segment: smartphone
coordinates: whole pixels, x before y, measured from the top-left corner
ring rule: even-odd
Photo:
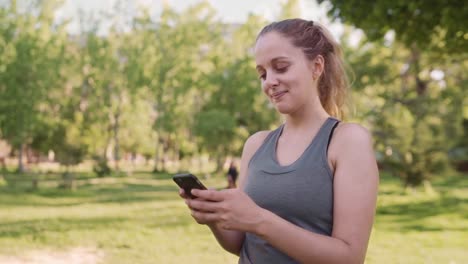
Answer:
[[[184,189],[185,194],[191,198],[193,199],[197,197],[191,194],[191,190],[194,189],[198,189],[205,190],[207,189],[200,181],[195,175],[188,173],[181,173],[173,176],[174,181],[180,188]]]

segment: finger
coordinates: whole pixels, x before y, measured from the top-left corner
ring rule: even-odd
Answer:
[[[219,204],[215,202],[211,202],[202,200],[194,200],[188,201],[187,199],[186,202],[189,207],[190,208],[194,210],[208,212],[215,212],[219,210]]]
[[[180,188],[179,191],[179,196],[185,199],[188,199],[189,198],[187,194],[185,193],[184,189]]]
[[[202,223],[215,222],[220,219],[219,218],[217,214],[213,213],[202,212],[194,210],[192,210],[191,213],[192,217],[198,221],[196,222]]]
[[[201,198],[207,200],[218,202],[218,201],[222,201],[224,200],[224,196],[223,195],[220,191],[212,190],[206,190],[192,189],[191,192],[194,195],[199,198]]]

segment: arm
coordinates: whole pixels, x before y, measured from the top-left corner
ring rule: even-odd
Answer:
[[[276,248],[302,263],[363,263],[373,221],[376,202],[378,181],[378,172],[369,133],[360,126],[349,124],[343,124],[337,128],[329,149],[329,156],[335,168],[334,179],[334,217],[332,237],[317,234],[303,229],[256,205],[244,192],[237,190],[225,190],[221,191],[209,190],[192,190],[193,194],[204,199],[202,201],[190,201],[191,206],[202,211],[194,212],[195,218],[207,221],[214,221],[224,229],[255,233]]]
[[[302,263],[363,263],[372,226],[376,203],[378,180],[378,172],[371,141],[369,133],[362,127],[351,124],[342,124],[335,131],[335,139],[330,146],[329,152],[335,164],[334,183],[334,217],[333,232],[331,237],[321,235],[310,232],[294,225],[266,210],[261,209],[262,223],[255,228],[256,233],[275,247]]]
[[[196,215],[200,212],[200,208],[196,208],[192,206],[193,201],[188,201],[188,205],[192,210],[192,216],[196,219],[198,223],[203,224],[207,224],[211,230],[218,242],[225,250],[234,254],[239,255],[244,240],[245,232],[236,230],[230,230],[223,228],[214,221],[202,219]],[[254,154],[258,149],[265,139],[269,132],[267,131],[260,131],[249,137],[244,145],[244,147],[241,159],[241,163],[239,179],[239,189],[242,190],[244,186],[247,175],[248,164],[250,160]]]

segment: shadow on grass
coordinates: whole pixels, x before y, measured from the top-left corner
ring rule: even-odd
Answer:
[[[434,215],[459,213],[465,216],[468,212],[463,211],[464,204],[468,201],[467,199],[457,198],[458,197],[441,196],[439,199],[430,201],[414,202],[411,203],[395,204],[384,206],[379,206],[377,209],[377,213],[380,215],[399,215],[397,216],[411,215],[412,217],[419,218],[429,217]]]
[[[35,219],[19,221],[0,223],[0,237],[10,237],[15,238],[27,236],[31,236],[35,239],[45,235],[45,233],[50,232],[66,233],[67,232],[84,230],[88,231],[99,230],[119,230],[121,229],[130,222],[141,222],[140,226],[144,228],[154,229],[155,228],[179,228],[188,226],[194,224],[194,220],[189,217],[176,214],[170,217],[160,217],[156,216],[153,218],[148,216],[151,220],[145,219],[144,220],[124,217],[107,217],[85,218],[67,218]]]
[[[120,223],[126,222],[127,218],[117,217],[100,217],[96,218],[87,218],[83,219],[75,218],[61,218],[34,220],[19,221],[0,223],[0,237],[6,237],[37,236],[45,232],[64,232],[76,230],[88,230],[107,229],[113,226],[117,229]]]
[[[94,196],[95,198],[93,202],[100,203],[116,203],[114,202],[123,203],[145,202],[158,201],[164,201],[173,200],[177,198],[177,189],[175,185],[153,185],[145,184],[125,183],[121,184],[121,185],[114,187],[105,186],[96,188]]]
[[[136,170],[138,171],[133,171],[131,177],[142,179],[148,179],[163,180],[167,180],[172,179],[173,174],[166,172],[156,172],[140,171]]]
[[[381,177],[379,192],[380,199],[385,202],[377,207],[377,214],[376,223],[379,229],[402,232],[436,232],[449,231],[462,232],[467,230],[468,222],[462,219],[468,219],[468,201],[467,196],[459,194],[467,191],[468,183],[468,177],[461,175],[455,175],[448,177],[441,177],[434,179],[431,184],[436,196],[424,196],[425,191],[424,186],[416,188],[418,195],[413,198],[408,193],[399,179],[384,173]]]
[[[99,217],[97,218],[57,218],[51,219],[31,220],[0,223],[0,237],[9,237],[16,238],[26,236],[32,236],[33,238],[39,238],[47,232],[55,232],[64,233],[72,231],[87,230],[85,231],[99,230],[120,229],[130,221],[136,221],[133,219],[122,217]],[[155,228],[179,228],[193,224],[191,219],[187,217],[173,217],[166,219],[154,219],[154,222],[144,224],[146,228],[154,229]]]
[[[428,201],[399,203],[385,206],[379,206],[377,209],[377,213],[379,222],[389,223],[381,225],[388,229],[392,229],[395,225],[391,224],[398,224],[398,230],[403,232],[414,231],[466,231],[466,225],[454,226],[429,225],[423,222],[425,218],[448,215],[444,218],[451,218],[455,215],[459,215],[459,219],[468,219],[468,199],[446,196],[442,196],[434,200]]]
[[[444,190],[449,190],[455,188],[468,188],[468,175],[458,174],[454,174],[456,175],[444,176],[436,177],[431,180],[432,187],[437,189],[441,191]],[[379,193],[390,194],[403,194],[405,189],[404,184],[398,177],[393,176],[386,172],[380,172],[380,184],[381,189]]]
[[[4,186],[0,187],[0,204],[12,206],[55,206],[60,207],[77,205],[85,203],[131,203],[140,202],[167,201],[177,199],[177,195],[178,189],[175,184],[160,184],[156,185],[148,183],[148,184],[119,182],[115,184],[96,185],[90,184],[81,186],[76,190],[72,191],[54,188],[29,191],[13,189]],[[46,198],[44,199],[36,199],[38,198]]]
[[[404,225],[398,229],[402,232],[433,232],[452,231],[458,232],[462,231],[466,231],[466,228],[458,227],[449,227],[433,226],[429,226],[426,224],[411,224],[407,225]]]
[[[463,188],[468,188],[468,175],[460,175],[456,177],[450,177],[440,178],[434,179],[432,185],[437,188],[442,189]]]

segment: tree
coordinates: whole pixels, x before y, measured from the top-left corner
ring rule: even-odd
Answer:
[[[207,110],[209,111],[200,112],[197,116],[194,125],[194,132],[201,137],[200,143],[202,143],[203,149],[209,151],[212,155],[216,157],[216,170],[219,171],[222,169],[223,159],[232,149],[232,144],[235,134],[235,128],[236,124],[234,118],[225,110]]]
[[[217,170],[221,169],[222,160],[226,157],[234,155],[240,155],[244,143],[248,136],[260,130],[269,129],[278,119],[275,112],[269,104],[267,99],[260,89],[260,83],[256,73],[252,50],[256,36],[266,21],[255,15],[250,15],[244,24],[231,26],[226,34],[227,41],[215,44],[208,55],[209,61],[214,70],[205,76],[207,99],[202,106],[200,114],[197,119],[202,128],[210,127],[210,129],[200,129],[195,122],[196,133],[202,146],[212,146],[208,148],[211,155],[217,159]],[[212,131],[222,131],[218,137],[213,136]],[[202,121],[206,118],[210,119]]]
[[[359,52],[363,57],[356,60],[354,66],[358,71],[364,69],[377,74],[373,76],[362,71],[356,75],[356,85],[362,85],[361,89],[373,89],[372,94],[380,98],[374,102],[374,109],[380,108],[382,113],[374,112],[373,129],[377,137],[377,146],[384,155],[383,162],[400,176],[406,185],[416,186],[442,171],[449,164],[447,153],[459,140],[463,120],[462,109],[464,93],[463,87],[466,83],[461,76],[466,69],[466,58],[467,54],[465,29],[467,24],[468,8],[459,1],[386,1],[382,0],[370,2],[331,0],[332,6],[329,13],[335,18],[363,29],[369,39],[375,43],[362,45],[353,55],[349,54],[351,62]],[[396,40],[391,40],[387,34],[392,29]],[[388,40],[381,40],[386,35]],[[380,74],[384,68],[385,75]]]
[[[178,159],[181,153],[187,154],[195,149],[193,145],[194,139],[190,130],[194,121],[194,117],[200,106],[205,88],[202,79],[204,72],[208,71],[205,59],[206,51],[210,49],[210,43],[214,42],[221,36],[219,23],[214,18],[214,10],[209,4],[202,2],[190,7],[179,15],[167,5],[162,12],[159,23],[153,24],[144,16],[137,21],[138,37],[148,44],[148,48],[143,48],[143,53],[150,56],[139,57],[140,67],[144,66],[142,80],[138,85],[149,87],[154,97],[155,122],[154,127],[157,134],[159,144],[156,147],[156,154],[162,151],[163,155],[156,155],[156,165],[162,159],[164,168],[164,162],[169,154]]]
[[[60,1],[47,0],[32,6],[33,10],[25,14],[17,12],[16,1],[12,1],[9,7],[1,7],[2,23],[0,49],[3,58],[0,76],[0,129],[5,139],[16,149],[19,156],[18,170],[23,172],[23,153],[25,146],[31,142],[36,134],[46,128],[48,123],[44,114],[50,94],[58,87],[63,78],[60,68],[64,61],[65,51],[63,47],[66,40],[65,24],[55,25],[53,19],[54,10],[60,5]]]
[[[415,54],[414,50],[407,48],[401,43],[382,40],[371,43],[365,37],[357,48],[345,47],[346,58],[354,72],[355,78],[353,85],[353,97],[356,108],[356,119],[372,128],[375,138],[377,151],[381,154],[379,158],[382,167],[400,177],[406,186],[416,186],[445,170],[449,164],[447,153],[454,146],[461,134],[463,95],[463,89],[458,79],[466,66],[455,65],[451,64],[451,60],[436,60],[429,54]],[[436,75],[446,73],[442,78]]]
[[[383,0],[370,1],[348,0],[329,0],[332,4],[329,14],[335,19],[339,19],[344,23],[352,24],[365,31],[370,40],[375,40],[380,39],[390,30],[394,30],[397,40],[402,42],[408,47],[415,46],[418,50],[425,51],[435,50],[440,53],[450,53],[452,54],[467,53],[466,45],[467,37],[466,29],[468,26],[468,7],[463,1],[453,0],[436,0],[430,1],[418,0],[409,2],[404,0],[395,0],[391,1]],[[319,0],[320,3],[326,0]]]

